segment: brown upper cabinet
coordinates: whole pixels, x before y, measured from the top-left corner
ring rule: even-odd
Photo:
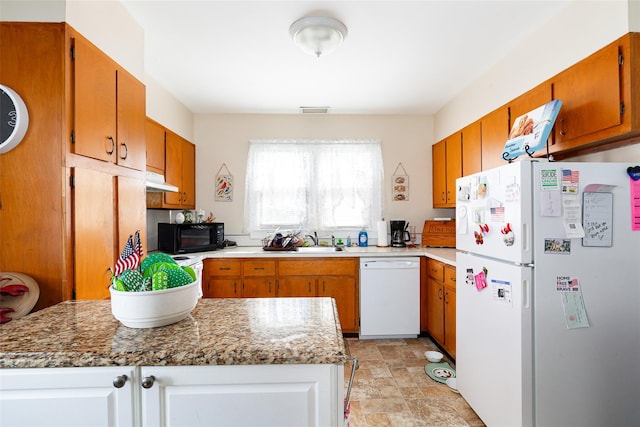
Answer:
[[[636,143],[640,134],[640,33],[629,33],[490,113],[461,130],[462,158],[462,174],[466,175],[483,170],[487,170],[507,163],[502,154],[511,128],[517,118],[555,99],[562,101],[562,106],[547,145],[548,151],[556,160]],[[447,172],[445,166],[449,160],[443,140],[433,145],[433,197],[434,207],[455,207],[455,194],[450,201],[447,197]],[[540,149],[533,156],[542,157],[547,156],[547,149]],[[479,142],[475,135],[479,128],[480,135]]]
[[[147,144],[146,163],[147,171],[151,171],[160,174],[164,175],[165,169],[165,130],[163,126],[156,122],[148,118],[147,117],[146,126],[146,140]]]
[[[146,159],[145,122],[145,86],[86,39],[75,33],[71,38],[71,61],[73,69],[74,91],[73,90],[74,121],[72,133],[72,152],[85,156],[138,170],[145,170]]]
[[[576,150],[583,152],[595,151],[608,143],[631,139],[640,134],[640,115],[637,110],[640,106],[640,33],[631,33],[626,35],[550,79],[553,92],[553,98],[561,100],[563,104],[559,113],[554,130],[554,138],[550,151],[557,158],[564,157]]]
[[[152,129],[150,136],[155,139],[150,144],[147,159],[148,169],[158,173],[164,174],[167,183],[178,187],[178,192],[168,192],[164,193],[154,192],[147,192],[147,208],[190,209],[195,209],[196,202],[195,195],[195,145],[175,133],[148,119],[147,124],[147,129]],[[155,167],[151,168],[149,164],[150,161],[155,163]],[[163,161],[160,160],[159,152],[163,153]]]
[[[462,153],[462,176],[464,176],[482,171],[482,159],[481,130],[480,122],[475,122],[462,129],[461,133]]]
[[[458,132],[443,140],[437,143],[432,146],[433,178],[433,208],[440,208],[455,207],[455,180],[462,175],[462,152],[461,133]]]
[[[507,106],[504,106],[483,117],[480,121],[481,124],[482,170],[487,170],[505,164],[502,154],[509,134],[509,110]]]

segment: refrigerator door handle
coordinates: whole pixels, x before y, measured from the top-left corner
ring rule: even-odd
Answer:
[[[522,239],[522,249],[525,253],[530,251],[529,244],[530,239],[529,238],[529,227],[527,223],[523,223],[522,226],[522,233],[521,231]]]
[[[530,306],[530,284],[529,280],[524,279],[522,283],[522,303],[523,307],[528,309]]]

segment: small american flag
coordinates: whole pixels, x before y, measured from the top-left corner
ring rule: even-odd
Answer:
[[[116,262],[114,269],[114,276],[118,276],[124,271],[128,269],[133,269],[137,268],[140,262],[140,256],[134,247],[133,240],[133,236],[130,235],[126,244],[120,256]]]
[[[140,229],[135,232],[134,238],[134,242],[135,250],[141,260],[144,255],[144,254],[140,237]]]

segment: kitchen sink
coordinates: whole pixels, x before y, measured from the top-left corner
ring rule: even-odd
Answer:
[[[297,248],[297,251],[301,253],[330,253],[344,250],[340,247],[324,246],[302,246]]]

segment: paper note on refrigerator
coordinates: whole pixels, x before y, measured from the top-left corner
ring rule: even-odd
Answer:
[[[565,319],[567,329],[583,328],[590,327],[583,298],[582,291],[578,290],[579,291],[566,291],[560,292],[561,298]]]
[[[630,185],[631,219],[632,222],[631,227],[633,231],[640,231],[640,180],[636,181],[630,178]]]

